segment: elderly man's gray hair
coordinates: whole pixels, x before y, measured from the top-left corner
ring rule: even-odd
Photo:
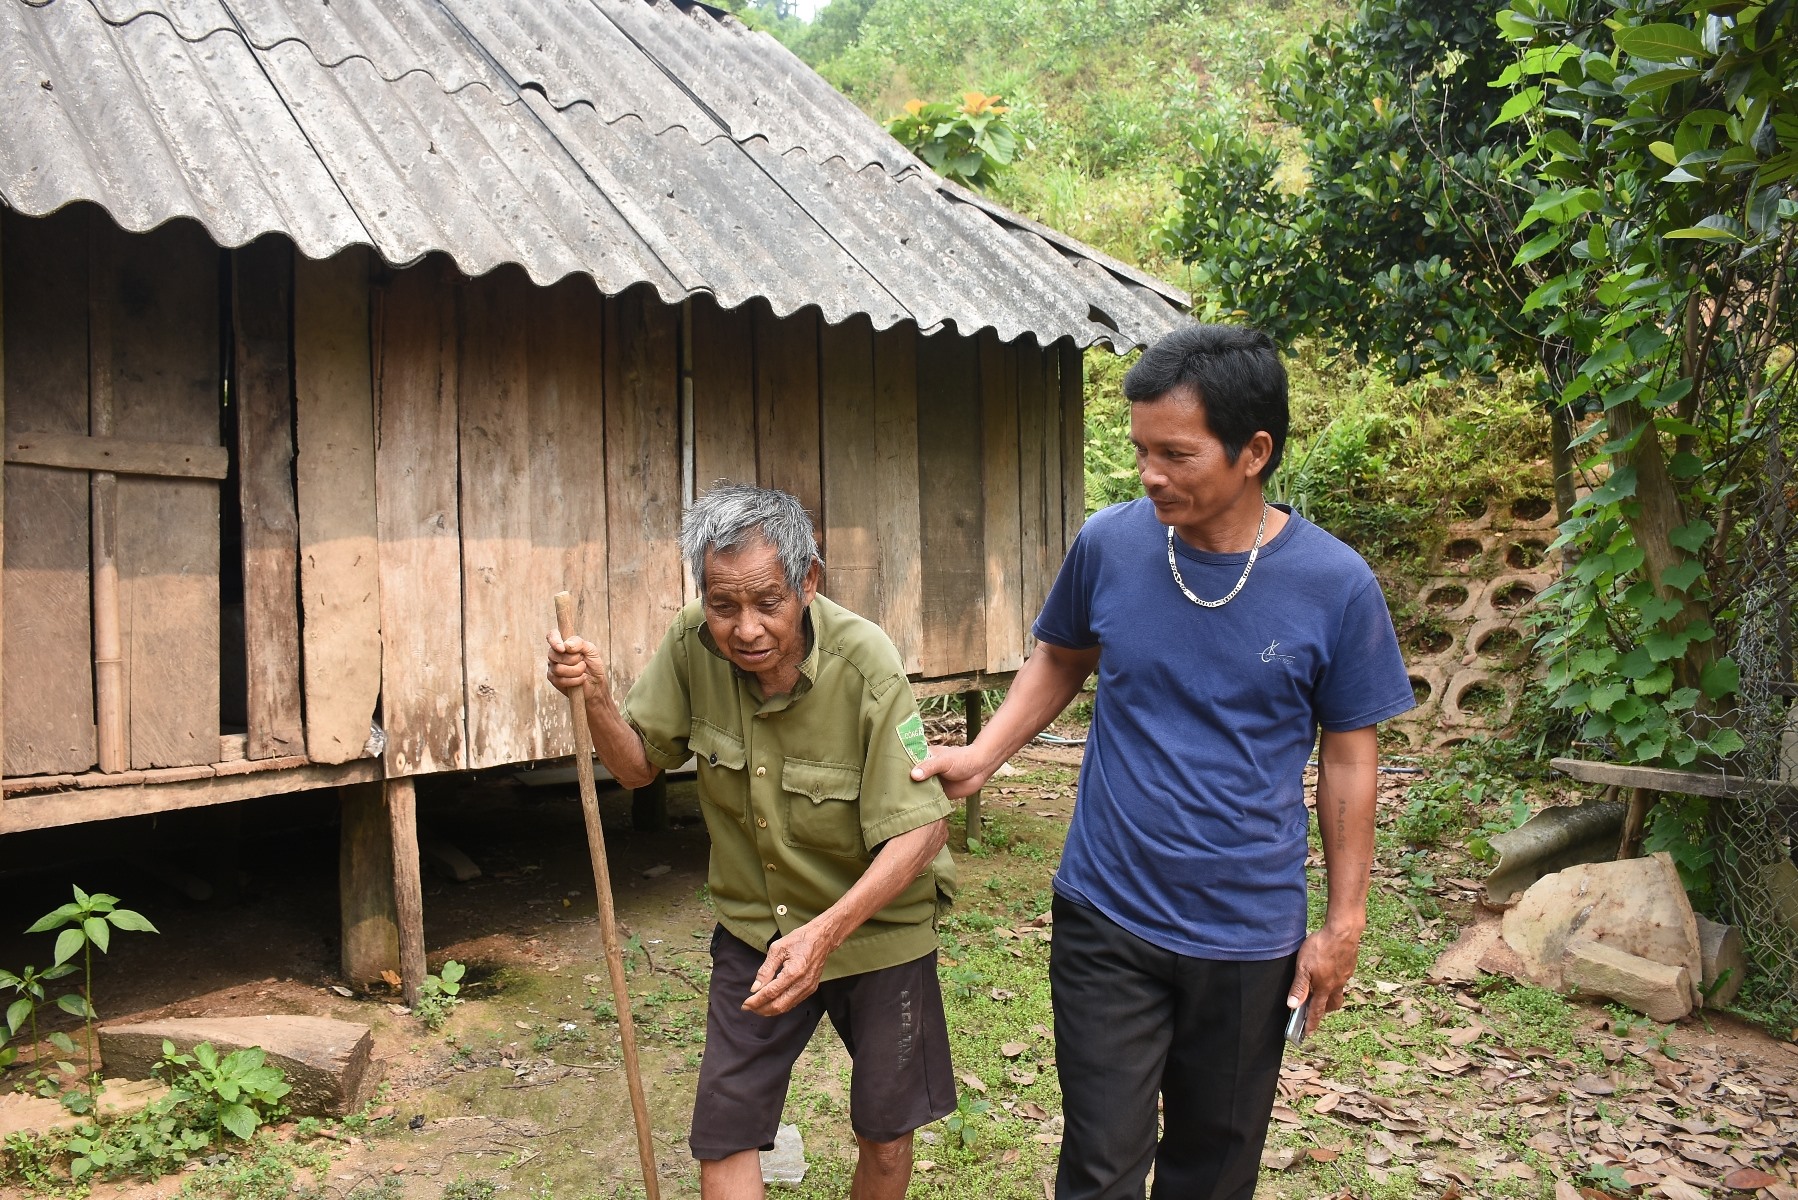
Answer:
[[[705,588],[704,561],[706,550],[731,551],[757,540],[765,541],[776,549],[789,587],[800,593],[811,564],[820,558],[810,519],[798,498],[778,490],[738,484],[718,484],[700,496],[682,518],[680,547],[702,594]]]

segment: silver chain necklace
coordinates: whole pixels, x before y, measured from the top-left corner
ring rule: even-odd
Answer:
[[[1174,579],[1182,594],[1195,605],[1210,609],[1220,608],[1229,603],[1244,587],[1257,560],[1265,530],[1269,506],[1264,502],[1257,534],[1243,571],[1234,587],[1223,598],[1213,601],[1201,599],[1186,587],[1177,564],[1175,549],[1175,531],[1173,526],[1168,526],[1167,545],[1168,562]]]

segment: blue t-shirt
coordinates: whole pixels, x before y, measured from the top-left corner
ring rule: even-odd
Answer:
[[[1289,955],[1305,939],[1307,825],[1301,778],[1319,728],[1337,733],[1373,725],[1414,707],[1413,694],[1383,595],[1371,569],[1351,548],[1295,514],[1263,548],[1244,589],[1221,609],[1201,609],[1181,595],[1167,564],[1167,530],[1146,498],[1104,508],[1087,522],[1070,551],[1032,632],[1038,640],[1071,649],[1101,648],[1096,696],[1072,824],[1054,887],[1059,894],[1095,909],[1154,945],[1195,958],[1260,961]],[[1248,555],[1200,552],[1175,539],[1186,587],[1205,600],[1223,597],[1240,576]]]

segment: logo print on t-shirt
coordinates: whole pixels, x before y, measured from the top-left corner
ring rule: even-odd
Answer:
[[[1270,642],[1269,646],[1260,653],[1260,660],[1265,663],[1271,663],[1277,659],[1289,662],[1296,661],[1296,656],[1278,652],[1279,642],[1275,640]]]

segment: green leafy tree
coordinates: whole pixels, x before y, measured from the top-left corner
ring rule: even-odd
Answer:
[[[1561,388],[1563,403],[1592,403],[1603,414],[1581,437],[1603,482],[1577,505],[1559,541],[1582,552],[1577,564],[1550,595],[1551,691],[1585,721],[1586,736],[1609,739],[1631,761],[1682,764],[1729,755],[1742,745],[1729,719],[1740,672],[1723,650],[1735,614],[1729,580],[1741,560],[1747,505],[1760,474],[1769,417],[1791,409],[1798,310],[1792,291],[1798,141],[1798,5],[1709,0],[1515,0],[1497,19],[1519,53],[1500,81],[1516,89],[1503,114],[1512,127],[1530,132],[1527,168],[1539,188],[1518,229],[1553,264],[1522,305],[1570,346],[1576,367]]]
[[[1545,334],[1543,317],[1524,311],[1536,273],[1515,259],[1522,240],[1513,231],[1535,195],[1534,181],[1514,168],[1531,143],[1529,130],[1504,121],[1507,97],[1490,84],[1515,56],[1487,10],[1451,0],[1364,0],[1351,21],[1316,32],[1291,60],[1268,65],[1261,92],[1276,116],[1298,134],[1303,170],[1298,180],[1280,143],[1226,116],[1197,122],[1189,134],[1192,164],[1179,178],[1180,201],[1161,231],[1166,247],[1195,265],[1195,287],[1214,316],[1243,320],[1266,329],[1282,342],[1305,336],[1389,368],[1400,381],[1427,374],[1489,378],[1508,368],[1545,379],[1540,397],[1554,416],[1556,496],[1563,515],[1573,504],[1572,464],[1567,452],[1575,413],[1554,403],[1567,364],[1565,340]]]
[[[942,177],[979,189],[992,183],[999,172],[1013,163],[1021,140],[1005,115],[1011,110],[1000,102],[1001,96],[967,92],[959,106],[946,102],[909,101],[903,112],[884,122],[890,132]]]

